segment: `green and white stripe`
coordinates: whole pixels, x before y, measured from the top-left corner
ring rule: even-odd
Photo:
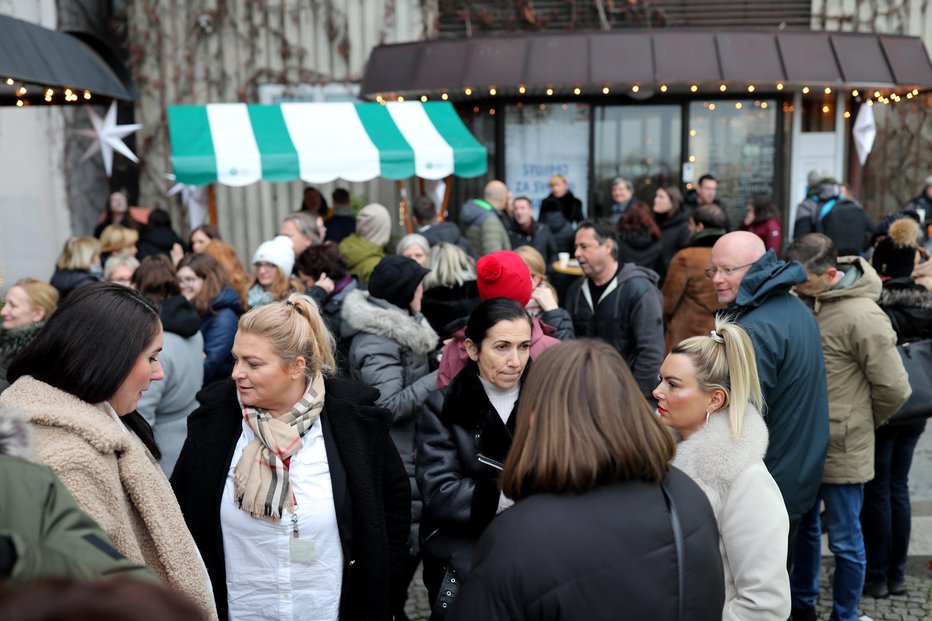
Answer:
[[[451,104],[447,102],[392,102],[384,105],[373,103],[286,103],[278,105],[216,104],[202,106],[169,106],[168,113],[173,168],[178,182],[191,185],[204,185],[217,181],[224,185],[241,186],[260,181],[287,181],[298,179],[311,183],[324,183],[339,178],[349,181],[364,181],[378,177],[401,179],[417,176],[426,179],[440,179],[452,174],[462,177],[475,177],[487,172],[487,151],[465,127]]]

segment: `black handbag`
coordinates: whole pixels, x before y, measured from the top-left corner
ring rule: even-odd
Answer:
[[[907,372],[912,393],[908,401],[885,422],[887,426],[920,422],[932,416],[932,339],[927,339],[902,343],[897,348]]]

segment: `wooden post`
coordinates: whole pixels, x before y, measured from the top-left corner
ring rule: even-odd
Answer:
[[[216,200],[216,192],[214,183],[207,186],[208,212],[208,220],[210,224],[217,226],[218,222]]]
[[[443,199],[439,215],[438,216],[438,221],[442,222],[446,221],[452,185],[453,175],[449,175],[444,179],[445,186]]]

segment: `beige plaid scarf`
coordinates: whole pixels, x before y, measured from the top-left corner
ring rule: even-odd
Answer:
[[[240,508],[248,512],[254,517],[275,522],[282,518],[283,510],[294,511],[294,498],[289,478],[290,459],[303,447],[302,438],[318,419],[324,403],[325,390],[323,377],[319,372],[309,384],[303,396],[288,413],[276,418],[266,410],[240,405],[246,422],[255,434],[255,438],[245,447],[235,469],[234,478],[234,498]]]

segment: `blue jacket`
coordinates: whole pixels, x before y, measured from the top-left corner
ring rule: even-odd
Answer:
[[[747,271],[741,282],[735,304],[720,312],[733,317],[749,333],[754,343],[759,377],[766,406],[765,420],[771,437],[764,462],[780,488],[791,521],[798,519],[814,505],[822,476],[829,435],[829,425],[826,374],[819,330],[816,321],[804,303],[789,292],[792,286],[806,281],[806,274],[801,265],[778,260],[771,249]]]
[[[215,381],[228,377],[232,372],[233,362],[231,351],[238,324],[238,320],[242,310],[240,299],[237,293],[231,287],[224,287],[211,304],[211,311],[201,317],[201,332],[203,336],[205,353],[203,382],[205,387]]]

